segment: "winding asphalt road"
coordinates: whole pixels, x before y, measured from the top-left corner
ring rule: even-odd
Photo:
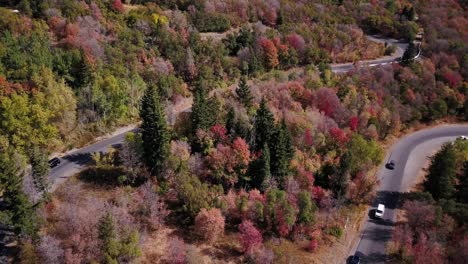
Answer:
[[[398,205],[399,193],[407,191],[414,184],[417,177],[421,170],[427,163],[430,156],[441,147],[444,143],[455,140],[456,137],[462,135],[468,135],[468,124],[460,124],[458,125],[445,125],[434,128],[422,130],[406,136],[400,139],[390,150],[387,154],[385,161],[394,160],[396,164],[395,170],[388,170],[382,164],[378,176],[381,185],[378,188],[377,197],[373,203],[373,209],[380,203],[385,204],[386,208],[384,216],[382,220],[377,220],[373,219],[374,210],[370,210],[369,217],[356,248],[355,254],[362,257],[362,263],[383,263],[387,260],[386,249],[386,243],[390,240],[393,226],[396,219],[396,209]]]
[[[69,177],[72,176],[81,170],[87,164],[92,160],[91,154],[95,152],[106,152],[109,146],[114,146],[123,142],[128,131],[127,132],[123,132],[106,139],[102,140],[90,145],[74,151],[68,153],[59,159],[62,161],[59,165],[51,169],[49,175],[49,181],[51,184],[51,191],[53,191],[62,183]]]
[[[382,43],[386,43],[389,45],[394,45],[396,48],[395,52],[391,55],[372,60],[358,61],[359,65],[372,67],[381,65],[385,65],[394,63],[398,63],[400,59],[403,55],[405,51],[408,46],[408,43],[404,43],[395,39],[386,39],[378,38],[371,36],[365,36],[370,40],[374,42]],[[356,67],[354,63],[343,63],[339,64],[330,64],[331,70],[335,73],[344,73],[350,71]]]

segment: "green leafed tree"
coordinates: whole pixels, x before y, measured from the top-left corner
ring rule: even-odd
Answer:
[[[100,220],[98,224],[98,237],[101,243],[101,251],[104,259],[104,263],[111,264],[118,264],[120,259],[127,259],[131,260],[141,255],[140,249],[138,248],[139,238],[137,231],[133,231],[128,234],[124,234],[122,238],[117,237],[115,222],[111,213],[107,212]]]
[[[343,164],[340,168],[341,173],[348,171],[352,174],[354,174],[367,167],[370,165],[376,166],[382,161],[383,157],[383,152],[381,148],[377,142],[373,140],[369,140],[364,139],[361,135],[357,134],[353,134],[348,144],[348,150],[347,157],[342,161],[348,163],[345,165]]]
[[[165,113],[157,91],[155,87],[149,87],[146,91],[142,99],[140,111],[140,116],[142,120],[142,123],[140,127],[142,136],[143,146],[143,156],[145,164],[153,175],[157,175],[162,172],[166,160],[169,154],[169,147],[170,135],[167,126]]]
[[[298,222],[310,225],[314,223],[315,221],[315,213],[318,209],[314,201],[312,201],[310,192],[305,191],[301,191],[298,196],[298,205],[299,207]]]

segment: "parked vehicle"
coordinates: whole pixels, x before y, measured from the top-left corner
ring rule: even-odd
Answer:
[[[61,163],[60,159],[56,157],[48,161],[50,168],[52,168],[56,166]]]
[[[385,206],[382,204],[378,204],[377,208],[375,212],[375,217],[380,219],[383,218],[384,213],[385,209]]]

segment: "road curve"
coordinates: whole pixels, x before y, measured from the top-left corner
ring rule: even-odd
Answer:
[[[395,52],[391,55],[378,58],[373,60],[369,60],[359,61],[359,65],[372,67],[381,65],[385,65],[394,63],[398,63],[400,59],[403,55],[409,43],[403,43],[395,39],[384,39],[366,35],[366,38],[374,42],[382,43],[386,43],[390,45],[394,45],[396,48]],[[355,68],[354,63],[340,63],[338,64],[332,64],[330,65],[332,72],[337,73],[344,73],[350,71]]]
[[[95,152],[106,152],[109,146],[115,145],[123,142],[128,131],[111,136],[112,137],[99,141],[95,143],[69,153],[60,158],[61,162],[59,165],[51,169],[49,173],[49,182],[51,183],[51,187],[50,191],[52,192],[62,183],[69,177],[72,176],[81,170],[87,164],[92,160],[91,154]]]
[[[423,130],[413,133],[402,138],[395,144],[391,148],[387,154],[385,161],[394,160],[396,164],[395,170],[388,170],[382,163],[378,176],[380,183],[377,193],[377,197],[372,205],[374,209],[378,203],[385,203],[386,209],[383,220],[377,220],[373,219],[373,209],[368,212],[368,220],[361,234],[355,254],[362,257],[362,263],[385,263],[387,258],[386,251],[386,243],[390,240],[393,226],[396,218],[396,210],[399,194],[408,190],[415,182],[417,175],[428,161],[428,158],[446,142],[453,141],[458,135],[468,135],[468,124],[460,124],[456,125],[444,125],[437,127]]]

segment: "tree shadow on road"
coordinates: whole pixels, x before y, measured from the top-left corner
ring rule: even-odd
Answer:
[[[362,264],[367,263],[386,263],[386,262],[389,258],[388,259],[388,255],[380,253],[374,253],[367,256],[363,256],[361,259],[363,260],[361,262]]]
[[[401,206],[401,199],[402,195],[400,192],[380,191],[376,193],[378,194],[377,195],[372,204],[373,207],[377,207],[378,204],[384,204],[386,208],[393,209],[400,208]]]
[[[380,228],[375,228],[377,229],[367,230],[366,231],[362,237],[364,239],[375,241],[384,242],[386,242],[390,240],[392,235],[392,230],[387,228],[386,229]]]
[[[92,159],[91,153],[78,153],[76,154],[72,154],[64,156],[63,159],[74,163],[80,165],[84,165],[89,163],[93,160]]]

